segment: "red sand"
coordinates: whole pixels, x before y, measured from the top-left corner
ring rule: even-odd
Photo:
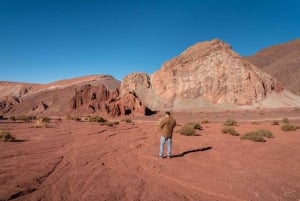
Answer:
[[[292,123],[300,126],[300,113],[295,111],[287,113],[277,112],[276,115],[268,112],[251,114],[230,113],[175,114],[178,123],[177,130],[186,122],[193,120],[208,119],[211,123],[203,124],[204,130],[198,131],[199,136],[188,137],[175,133],[173,140],[173,153],[176,157],[169,159],[161,159],[157,157],[159,146],[158,117],[151,117],[134,120],[132,124],[123,122],[113,127],[102,126],[97,123],[79,122],[69,120],[53,121],[49,124],[50,128],[34,128],[34,123],[16,123],[5,120],[0,120],[0,130],[7,130],[17,137],[18,142],[0,143],[0,200],[16,200],[45,201],[64,200],[69,201],[122,200],[139,201],[161,200],[180,201],[184,200],[223,201],[227,200],[262,201],[300,201],[300,130],[288,132],[281,131],[280,126],[271,125],[272,121],[265,121],[265,119],[281,119],[285,117],[294,119]],[[239,124],[235,129],[242,134],[248,131],[259,129],[267,129],[273,132],[275,138],[269,139],[265,143],[261,143],[244,140],[221,132],[223,119],[233,117]]]

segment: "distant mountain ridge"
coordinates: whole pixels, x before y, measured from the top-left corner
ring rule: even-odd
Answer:
[[[244,58],[249,61],[255,65],[271,75],[283,83],[283,86],[295,94],[300,95],[300,38],[295,40],[285,43],[278,45],[272,46],[264,49],[258,52],[254,55],[249,57]]]

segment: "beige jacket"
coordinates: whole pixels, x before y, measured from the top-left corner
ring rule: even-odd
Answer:
[[[160,128],[162,132],[162,136],[166,137],[167,138],[172,138],[173,130],[176,124],[176,123],[175,119],[170,116],[169,117],[165,117],[160,123]]]

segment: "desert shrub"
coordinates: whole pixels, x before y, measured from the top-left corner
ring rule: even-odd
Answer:
[[[251,140],[257,142],[265,142],[266,140],[265,141],[264,137],[271,138],[273,137],[273,135],[271,131],[265,130],[259,130],[255,131],[252,131],[247,133],[242,136],[241,137],[242,140],[245,139]]]
[[[300,128],[299,126],[297,126],[289,124],[286,124],[284,125],[280,128],[284,131],[294,131]]]
[[[51,128],[48,126],[48,122],[49,124],[51,120],[49,117],[39,117],[35,122],[35,126],[33,127],[40,128],[45,127],[47,128]]]
[[[243,135],[243,137],[242,135],[240,139],[244,140],[245,139],[251,140],[257,142],[264,142],[266,141],[262,135],[261,134],[254,131],[250,132],[249,132]]]
[[[180,128],[179,132],[181,135],[190,136],[195,136],[196,134],[195,133],[195,129],[191,127],[188,127],[184,126]]]
[[[279,125],[279,121],[275,120],[272,122],[272,125]]]
[[[10,115],[9,120],[14,121],[16,121],[16,117],[15,116],[11,116]]]
[[[273,133],[271,131],[263,129],[262,129],[255,131],[262,134],[260,135],[264,135],[262,136],[269,138],[273,138]]]
[[[89,122],[107,122],[107,120],[99,116],[93,116],[89,117]]]
[[[223,126],[222,132],[225,134],[229,134],[235,136],[239,136],[239,133],[233,128],[235,127],[229,126],[225,126],[224,128]]]
[[[18,116],[17,115],[16,120],[24,121],[25,122],[29,122],[37,119],[37,117],[33,115],[20,115],[22,116]]]
[[[0,141],[3,142],[10,142],[15,141],[15,137],[14,137],[9,133],[11,132],[6,131],[2,131],[4,130],[0,131]]]
[[[190,127],[194,129],[201,130],[202,129],[202,125],[201,127],[200,123],[196,122],[191,122],[187,123],[183,126],[186,127]]]
[[[226,126],[233,126],[237,125],[237,122],[236,121],[231,119],[227,119],[224,123],[223,125]]]
[[[259,125],[259,122],[254,121],[250,123],[253,125]]]
[[[46,117],[40,117],[39,120],[43,123],[50,123],[51,119],[52,118]]]
[[[283,118],[282,122],[285,123],[289,123],[289,119],[287,118]]]
[[[120,121],[122,121],[128,123],[132,123],[132,120],[129,118],[125,118]]]
[[[201,124],[206,124],[210,123],[209,120],[205,119],[201,121]]]

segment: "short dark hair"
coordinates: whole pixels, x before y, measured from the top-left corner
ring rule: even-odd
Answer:
[[[170,111],[166,111],[165,114],[170,116],[171,115]]]

